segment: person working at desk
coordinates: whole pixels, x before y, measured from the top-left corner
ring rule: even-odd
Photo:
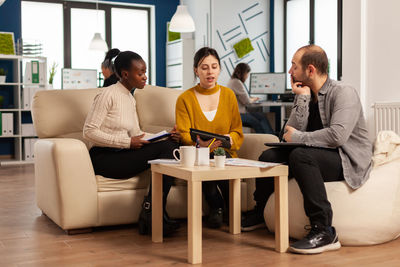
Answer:
[[[228,81],[227,87],[232,89],[236,96],[238,102],[239,110],[243,126],[247,126],[253,128],[256,133],[263,133],[272,134],[274,133],[268,120],[263,112],[250,112],[252,113],[246,111],[246,105],[253,103],[260,99],[256,97],[250,97],[244,85],[244,83],[247,79],[251,70],[249,65],[245,63],[239,63],[235,68],[230,80]]]
[[[289,71],[293,91],[296,95],[292,111],[285,129],[284,139],[288,142],[301,143],[307,145],[303,147],[272,148],[263,152],[258,160],[270,162],[281,162],[289,164],[289,177],[295,177],[304,198],[304,210],[310,221],[310,231],[306,237],[290,245],[290,251],[297,253],[310,254],[339,249],[341,246],[335,229],[332,225],[333,212],[325,190],[324,182],[339,181],[344,179],[352,189],[356,189],[363,185],[368,178],[371,168],[372,146],[368,138],[368,134],[359,97],[354,88],[330,79],[327,72],[328,66],[328,59],[324,50],[317,45],[307,45],[297,50],[292,59],[292,65]],[[253,226],[264,222],[262,216],[265,204],[274,190],[274,179],[261,179],[256,179],[256,190],[253,196],[257,203],[255,211],[243,220],[246,227]]]
[[[201,130],[230,137],[231,145],[230,149],[226,149],[227,157],[237,157],[237,153],[243,142],[242,124],[239,114],[237,102],[234,93],[229,88],[216,84],[220,73],[220,59],[216,50],[208,47],[203,47],[197,51],[194,57],[194,70],[195,74],[200,80],[199,84],[192,88],[187,90],[178,97],[176,104],[176,122],[178,131],[181,133],[181,142],[185,145],[194,145],[190,135],[190,128]],[[228,180],[212,181],[203,182],[203,191],[207,202],[210,208],[210,212],[207,221],[208,228],[218,228],[222,226],[225,206],[225,203],[229,203],[228,192]],[[209,147],[211,151],[222,145],[220,140],[213,142],[213,140],[204,141],[199,138],[197,140],[200,147]]]

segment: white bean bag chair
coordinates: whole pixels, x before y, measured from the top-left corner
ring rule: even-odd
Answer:
[[[325,183],[328,198],[331,203],[333,211],[333,225],[337,230],[341,244],[349,246],[368,245],[378,244],[390,241],[396,239],[400,234],[400,158],[394,159],[392,157],[390,162],[379,163],[383,165],[375,166],[370,173],[370,177],[363,186],[356,190],[352,190],[344,181],[338,182],[331,182]],[[289,180],[289,235],[294,238],[299,239],[305,236],[307,233],[303,226],[310,224],[309,220],[304,211],[302,195],[295,179]],[[274,221],[274,194],[272,194],[268,201],[264,211],[264,217],[268,228],[273,232],[275,228]],[[397,153],[400,149],[400,146],[397,146]]]

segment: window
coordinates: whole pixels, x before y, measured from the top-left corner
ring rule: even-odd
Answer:
[[[310,14],[309,0],[293,0],[287,2],[287,7],[286,11],[287,13],[287,30],[286,55],[287,53],[286,61],[287,71],[290,69],[292,57],[297,49],[305,45],[309,44],[310,28],[310,22],[309,18]],[[290,75],[287,75],[287,87],[290,87]]]
[[[286,0],[286,44],[285,54],[286,72],[290,69],[292,57],[299,47],[309,44],[315,44],[320,46],[326,51],[329,62],[329,78],[340,80],[341,76],[341,60],[342,20],[342,0]],[[287,87],[290,88],[290,76],[287,74]]]
[[[121,51],[128,50],[132,50],[141,55],[145,62],[149,62],[149,26],[148,15],[146,10],[125,9],[117,8],[111,8],[112,41],[113,47],[118,47]],[[127,22],[129,22],[130,27],[127,28]],[[129,29],[129,34],[127,34],[127,29]]]
[[[338,34],[333,34],[338,32],[337,0],[315,0],[315,44],[319,45],[326,51],[329,61],[329,76],[334,79],[338,79],[338,68],[337,70],[338,62],[337,48],[338,46]]]
[[[104,59],[104,52],[89,50],[89,46],[95,32],[99,32],[104,39],[105,37],[105,12],[102,10],[85,9],[77,8],[72,8],[71,11],[71,67],[75,69],[95,69],[99,72],[101,72],[101,63]]]
[[[100,32],[110,48],[118,48],[122,51],[131,50],[140,54],[147,63],[148,75],[148,82],[152,83],[154,78],[152,73],[154,73],[152,61],[155,53],[153,46],[154,35],[151,25],[154,18],[151,11],[152,7],[144,5],[136,6],[131,4],[107,3],[103,2],[99,3],[97,12],[95,2],[64,1],[61,3],[57,0],[23,0],[21,5],[22,27],[22,39],[36,40],[43,44],[43,56],[47,57],[48,69],[54,61],[59,64],[54,83],[54,88],[61,88],[61,68],[96,69],[100,72],[100,66],[104,58],[105,52],[89,51],[89,44],[95,32]]]
[[[64,51],[63,30],[63,5],[54,3],[41,3],[25,1],[22,1],[21,6],[21,11],[22,37],[24,41],[35,43],[38,42],[42,44],[43,51],[43,55],[47,57],[48,70],[53,63],[57,63],[60,68],[64,65],[64,59],[63,55]],[[54,88],[61,88],[61,80],[60,69],[59,69],[53,83]],[[41,16],[37,14],[46,14],[46,16]]]

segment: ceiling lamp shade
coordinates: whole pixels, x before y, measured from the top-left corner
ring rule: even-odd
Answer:
[[[195,30],[195,25],[193,20],[188,11],[186,6],[184,5],[178,5],[177,10],[173,16],[170,23],[169,30],[169,31],[174,32],[183,32],[181,33],[190,32],[194,32]]]
[[[93,38],[92,39],[90,44],[89,47],[90,50],[97,50],[105,52],[108,51],[108,46],[106,42],[102,39],[101,34],[97,32],[98,33],[95,33]]]

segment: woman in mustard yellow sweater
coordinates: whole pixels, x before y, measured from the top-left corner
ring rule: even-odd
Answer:
[[[181,134],[181,141],[186,145],[195,145],[190,136],[190,128],[193,128],[218,134],[225,135],[230,137],[231,145],[230,149],[225,149],[229,157],[237,157],[237,152],[242,144],[243,140],[242,124],[235,94],[228,88],[217,84],[217,80],[220,73],[220,61],[217,51],[208,47],[204,47],[197,51],[194,57],[194,70],[195,74],[200,80],[199,84],[181,94],[177,100],[176,107],[176,119],[177,129]],[[208,226],[214,228],[218,228],[222,225],[224,208],[224,203],[228,202],[228,181],[210,181],[208,182],[203,182],[203,191],[209,206],[211,210],[207,222]],[[202,147],[208,147],[212,140],[204,141],[198,138],[198,144]],[[210,147],[210,152],[222,145],[220,141],[214,141]],[[221,191],[222,195],[218,189],[218,186]]]

